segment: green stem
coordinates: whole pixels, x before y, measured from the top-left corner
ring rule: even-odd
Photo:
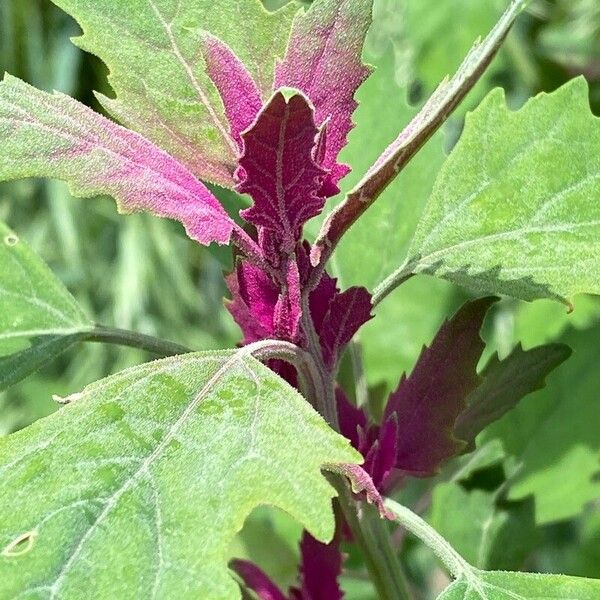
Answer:
[[[165,357],[192,352],[189,348],[179,344],[151,336],[132,331],[101,326],[97,325],[94,329],[90,330],[83,339],[84,341],[118,345],[136,348],[144,350],[162,357]]]
[[[375,288],[372,300],[373,306],[376,306],[390,294],[395,289],[412,277],[414,275],[413,271],[414,265],[414,261],[407,261]]]
[[[426,545],[430,548],[454,577],[458,578],[462,576],[469,577],[473,570],[471,566],[438,532],[419,516],[406,507],[390,499],[385,499],[385,506],[395,515],[396,519],[401,525],[418,538]]]
[[[409,586],[395,552],[391,545],[390,536],[385,520],[381,518],[376,508],[363,502],[356,501],[353,497],[346,479],[338,475],[331,475],[330,479],[338,491],[338,500],[343,513],[357,543],[362,550],[367,568],[380,600],[411,600],[412,596]]]

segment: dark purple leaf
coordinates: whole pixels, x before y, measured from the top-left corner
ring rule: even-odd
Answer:
[[[304,96],[296,94],[287,101],[282,92],[276,92],[258,116],[253,126],[242,135],[245,147],[239,162],[238,176],[241,181],[237,188],[239,192],[250,194],[254,201],[253,206],[241,212],[244,219],[258,227],[267,229],[276,234],[281,254],[289,256],[295,249],[305,222],[320,213],[324,204],[324,198],[318,195],[326,171],[319,167],[313,158],[318,130],[314,121],[313,109]]]
[[[385,410],[383,421],[385,424],[394,413],[398,423],[398,443],[396,461],[396,468],[415,476],[427,476],[436,472],[442,462],[462,450],[465,444],[454,436],[454,424],[459,414],[464,410],[467,396],[481,383],[476,368],[484,348],[479,332],[488,309],[496,299],[484,298],[466,304],[449,320],[443,324],[430,346],[424,349],[409,377],[403,377],[397,390],[391,395]]]

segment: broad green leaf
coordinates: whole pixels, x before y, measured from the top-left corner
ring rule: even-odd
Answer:
[[[516,112],[507,109],[502,90],[494,90],[467,119],[464,133],[439,175],[412,242],[404,272],[428,272],[463,285],[478,293],[500,293],[527,300],[539,298],[559,299],[566,303],[577,293],[600,293],[600,205],[596,200],[600,184],[600,168],[595,157],[600,146],[600,121],[590,112],[585,79],[578,78],[551,94],[540,94]]]
[[[335,527],[330,501],[336,493],[319,471],[323,463],[356,463],[361,459],[345,439],[334,433],[294,389],[244,351],[221,351],[186,355],[142,365],[95,383],[71,398],[62,410],[20,432],[0,440],[0,564],[0,597],[29,596],[80,599],[82,591],[92,598],[201,598],[205,600],[232,600],[240,596],[236,585],[228,574],[226,562],[231,541],[253,508],[267,503],[287,511],[317,538],[330,541]]]
[[[35,253],[12,231],[0,222],[0,390],[10,386],[39,368],[83,337],[93,325],[72,296]]]
[[[455,483],[443,483],[434,488],[429,522],[470,564],[483,569],[519,569],[528,555],[535,547],[536,543],[533,502],[514,503],[503,506],[498,504],[496,494],[482,490],[474,490],[468,491]]]
[[[536,519],[540,524],[570,518],[580,513],[586,504],[597,499],[600,494],[600,482],[596,479],[600,468],[600,412],[598,408],[598,390],[600,386],[600,374],[597,367],[600,356],[600,326],[585,331],[571,331],[560,339],[574,350],[573,356],[547,379],[547,388],[532,395],[481,434],[481,442],[491,439],[500,439],[507,453],[514,457],[514,468],[509,470],[510,479],[509,498],[517,500],[533,494],[536,504]]]
[[[463,577],[458,580],[439,596],[437,600],[597,600],[600,596],[600,580],[587,579],[560,575],[547,575],[528,573],[474,571],[470,576],[469,580]]]
[[[76,40],[80,47],[100,57],[110,69],[109,81],[116,94],[116,99],[100,98],[105,108],[125,125],[143,134],[183,163],[198,177],[232,187],[237,150],[230,136],[221,99],[206,73],[201,52],[201,31],[208,31],[226,43],[243,62],[267,97],[271,88],[276,57],[284,54],[293,16],[298,6],[293,3],[274,13],[267,13],[258,0],[127,0],[53,0],[57,5],[77,19],[85,34]]]

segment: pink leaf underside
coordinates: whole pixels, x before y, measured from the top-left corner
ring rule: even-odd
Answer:
[[[274,320],[275,308],[279,299],[279,289],[266,274],[258,268],[246,262],[240,262],[233,273],[228,276],[226,281],[233,299],[227,304],[227,308],[244,334],[243,345],[274,337],[275,333],[274,326]]]
[[[396,468],[417,476],[427,476],[437,471],[441,463],[461,450],[465,444],[453,436],[453,430],[456,419],[465,406],[466,397],[480,382],[476,369],[484,347],[479,332],[488,309],[496,299],[486,298],[465,304],[450,320],[443,324],[430,346],[425,348],[408,378],[403,377],[397,390],[390,396],[383,418],[384,425],[395,412],[398,425],[398,440]]]
[[[288,340],[295,343],[299,342],[301,311],[300,296],[301,292],[299,274],[296,263],[291,260],[288,266],[286,289],[282,294],[277,285],[262,270],[243,260],[237,266],[235,271],[227,277],[226,282],[233,298],[226,306],[244,334],[243,344],[248,344],[262,339],[273,338]]]
[[[241,213],[245,220],[257,226],[266,228],[277,233],[281,242],[283,252],[291,252],[300,237],[303,224],[322,210],[325,200],[317,195],[326,172],[315,164],[313,153],[318,131],[314,122],[313,109],[304,97],[299,94],[293,96],[287,101],[281,92],[276,92],[258,116],[253,126],[241,135],[245,144],[244,153],[239,162],[240,166],[239,174],[241,181],[237,191],[250,194],[255,204]]]
[[[223,41],[205,32],[202,37],[202,50],[206,65],[207,72],[220,94],[230,126],[230,132],[241,151],[243,147],[241,133],[251,125],[262,107],[263,103],[260,91],[244,65],[231,49]]]
[[[373,504],[378,510],[382,517],[394,520],[394,515],[385,507],[383,498],[376,487],[369,473],[366,472],[364,468],[359,465],[349,464],[338,464],[334,465],[324,465],[322,469],[342,475],[348,479],[352,485],[352,489],[355,494],[363,494],[369,504]]]
[[[247,587],[254,592],[260,600],[287,600],[285,596],[276,585],[259,567],[248,561],[236,559],[231,561],[229,566],[242,580]]]
[[[234,224],[213,194],[184,167],[145,138],[112,122],[69,97],[59,93],[50,94],[40,91],[13,77],[7,76],[0,86],[0,179],[15,179],[29,177],[46,177],[65,180],[74,195],[85,197],[109,195],[115,198],[121,212],[128,213],[143,210],[158,216],[178,220],[184,225],[189,237],[203,244],[214,242],[228,243]]]
[[[327,121],[327,135],[323,166],[331,171],[328,181],[330,189],[350,171],[349,167],[337,162],[338,155],[347,142],[348,135],[353,126],[352,115],[357,105],[354,96],[358,88],[372,71],[361,62],[362,49],[367,32],[372,20],[372,0],[322,0],[313,4],[310,9],[296,17],[285,57],[277,66],[274,87],[294,87],[305,93],[315,107],[316,122],[320,126]]]
[[[290,590],[290,600],[342,600],[343,594],[337,582],[342,570],[343,556],[340,547],[340,543],[337,537],[329,544],[324,544],[316,540],[305,531],[300,542],[301,564],[300,571],[301,589],[294,588]]]

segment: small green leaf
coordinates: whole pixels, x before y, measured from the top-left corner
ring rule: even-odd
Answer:
[[[72,345],[91,329],[92,323],[67,290],[36,254],[5,225],[0,223],[0,391],[29,375]]]
[[[494,354],[482,372],[482,382],[467,398],[467,407],[459,416],[455,423],[454,431],[458,438],[473,445],[477,435],[489,424],[499,419],[529,394],[544,387],[546,376],[571,356],[571,348],[561,344],[549,344],[525,351],[518,345],[514,348],[510,355],[501,361]]]
[[[600,167],[596,158],[600,144],[600,120],[591,113],[588,100],[588,88],[584,78],[578,78],[551,94],[541,94],[528,102],[521,110],[514,112],[507,109],[502,90],[494,90],[467,119],[463,135],[441,171],[410,248],[408,260],[400,272],[427,272],[463,285],[478,293],[500,293],[527,300],[546,297],[568,303],[576,293],[600,293],[600,204],[596,201],[600,184]]]
[[[202,31],[208,31],[226,43],[243,62],[267,98],[271,89],[276,57],[284,54],[293,16],[299,6],[292,3],[275,13],[267,13],[258,0],[116,0],[53,0],[56,4],[74,17],[82,27],[84,35],[76,40],[80,47],[100,57],[110,69],[109,81],[116,94],[116,99],[100,98],[105,108],[125,125],[150,139],[184,164],[198,177],[233,188],[232,175],[236,165],[237,148],[230,135],[220,96],[207,74],[200,49]]]
[[[303,398],[290,386],[244,351],[222,351],[186,355],[142,365],[95,383],[73,397],[64,409],[0,441],[0,598],[35,593],[44,597],[81,599],[82,590],[92,598],[201,598],[205,600],[234,600],[240,592],[227,570],[228,548],[251,510],[267,503],[287,511],[321,541],[331,540],[335,526],[330,501],[336,493],[319,471],[323,463],[355,463],[362,460],[345,439],[333,432]]]
[[[501,572],[487,572],[475,570],[469,574],[469,579],[463,576],[456,581],[439,596],[437,600],[597,600],[600,596],[600,580],[587,579],[560,575],[547,575],[527,573]]]
[[[515,457],[514,469],[509,469],[509,498],[517,501],[533,494],[536,504],[536,522],[546,523],[570,518],[579,514],[587,504],[597,499],[600,494],[600,484],[596,475],[600,469],[600,412],[598,408],[598,390],[600,386],[600,373],[597,367],[600,356],[600,325],[585,331],[571,330],[559,340],[574,349],[573,356],[550,376],[546,388],[532,395],[483,432],[479,441],[500,439],[506,452]]]

